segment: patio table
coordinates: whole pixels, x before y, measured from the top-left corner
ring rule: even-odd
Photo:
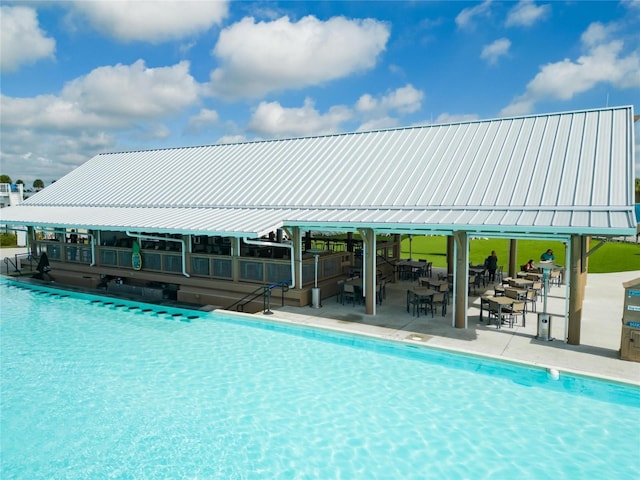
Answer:
[[[406,309],[408,314],[410,310],[410,306],[413,305],[413,315],[417,315],[419,318],[419,302],[423,299],[427,297],[433,297],[437,292],[429,288],[421,287],[414,287],[407,290]]]
[[[493,304],[495,305],[495,309],[497,313],[497,318],[496,325],[497,329],[501,329],[502,315],[502,308],[505,306],[511,306],[518,300],[504,296],[488,296],[484,297],[481,297],[480,308],[480,321],[483,321],[483,314],[484,306],[486,306],[490,313]],[[490,317],[487,318],[490,320]]]

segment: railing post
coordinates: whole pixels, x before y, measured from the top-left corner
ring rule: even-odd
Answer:
[[[266,315],[270,315],[274,313],[270,310],[270,308],[271,286],[266,286],[268,287],[264,287],[263,298],[263,313]]]

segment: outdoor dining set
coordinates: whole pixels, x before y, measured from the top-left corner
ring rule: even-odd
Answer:
[[[512,328],[521,317],[521,326],[526,326],[526,312],[537,312],[537,301],[544,287],[542,273],[535,271],[517,272],[514,277],[504,277],[502,265],[496,270],[494,281],[489,281],[488,273],[484,265],[470,265],[468,281],[469,295],[475,295],[478,289],[483,290],[480,299],[480,322],[484,322],[485,315],[490,326],[493,322],[499,330],[503,324]],[[406,311],[417,317],[430,314],[433,318],[437,312],[445,317],[450,302],[454,276],[445,272],[433,276],[432,263],[425,260],[402,260],[396,264],[395,276],[397,280],[411,281],[412,285],[406,291]],[[363,281],[356,275],[338,282],[338,290],[337,301],[343,304],[348,303],[354,305],[363,303]],[[381,304],[386,295],[386,283],[392,279],[378,276],[376,280],[376,303]],[[555,271],[550,279],[549,285],[561,285],[561,272]],[[493,293],[488,293],[488,289],[492,284]]]
[[[450,300],[449,295],[449,284],[448,280],[438,279],[434,279],[430,277],[419,277],[417,286],[407,289],[406,308],[408,313],[411,311],[414,316],[419,316],[422,311],[426,313],[430,312],[433,318],[436,307],[440,308],[442,316],[446,316],[447,306]]]

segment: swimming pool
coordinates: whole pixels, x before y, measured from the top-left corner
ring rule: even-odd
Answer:
[[[490,360],[268,322],[200,312],[187,311],[45,289],[35,291],[3,280],[0,284],[1,394],[1,475],[2,479],[173,478],[273,479],[278,478],[410,479],[415,478],[630,478],[639,468],[637,421],[640,410],[639,388],[563,374],[556,382],[544,371]]]

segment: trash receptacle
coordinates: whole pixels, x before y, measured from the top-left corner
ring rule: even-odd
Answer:
[[[312,307],[315,308],[320,308],[321,306],[320,288],[315,287],[317,288],[312,288]]]
[[[538,313],[538,327],[536,339],[547,341],[554,340],[550,337],[551,329],[551,316],[547,313]]]

